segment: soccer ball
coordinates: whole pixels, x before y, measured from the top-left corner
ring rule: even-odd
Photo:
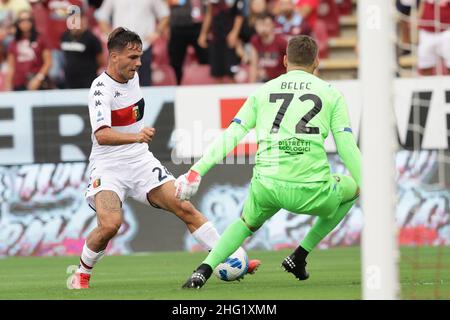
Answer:
[[[214,270],[214,274],[220,279],[224,281],[233,281],[239,279],[244,275],[245,275],[248,269],[249,263],[248,256],[245,250],[241,247],[240,247],[222,263],[217,266]]]

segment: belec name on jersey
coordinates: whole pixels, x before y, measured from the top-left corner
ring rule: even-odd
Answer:
[[[311,90],[311,82],[281,82],[281,89],[294,90]]]

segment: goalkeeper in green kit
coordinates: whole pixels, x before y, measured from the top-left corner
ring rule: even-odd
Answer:
[[[295,36],[289,41],[284,62],[288,72],[266,83],[256,90],[246,101],[222,136],[216,140],[199,161],[193,165],[189,172],[179,177],[175,182],[177,198],[188,200],[197,190],[201,179],[211,168],[225,157],[251,129],[255,128],[257,135],[258,149],[250,187],[241,218],[228,226],[211,252],[182,287],[185,288],[201,288],[211,275],[214,268],[239,248],[246,238],[250,236],[270,218],[282,208],[294,213],[318,216],[315,223],[293,253],[283,260],[282,267],[300,280],[305,280],[310,276],[306,270],[306,259],[309,253],[339,224],[358,198],[361,181],[360,169],[361,165],[361,155],[353,136],[349,121],[347,106],[341,94],[329,84],[313,75],[314,70],[318,67],[317,45],[313,39],[307,36]],[[331,174],[324,143],[331,129],[339,154],[351,176]]]

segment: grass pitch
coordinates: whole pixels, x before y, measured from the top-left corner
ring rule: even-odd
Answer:
[[[205,258],[206,253],[171,252],[123,256],[106,256],[96,265],[91,282],[91,290],[67,290],[66,283],[68,266],[78,264],[78,257],[17,257],[0,259],[0,299],[151,299],[162,300],[249,299],[253,300],[272,299],[292,300],[317,299],[361,299],[361,275],[360,248],[354,248],[340,248],[314,251],[308,258],[308,270],[311,276],[307,281],[299,282],[290,274],[283,271],[280,266],[282,260],[291,251],[249,251],[249,257],[262,259],[262,264],[256,274],[247,276],[240,282],[224,282],[213,276],[201,290],[182,290],[181,286],[195,267]],[[450,299],[450,247],[424,247],[420,248],[401,248],[400,280],[403,299]]]

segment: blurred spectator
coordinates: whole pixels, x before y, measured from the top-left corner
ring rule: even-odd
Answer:
[[[267,11],[267,4],[266,0],[249,0],[248,7],[248,15],[244,17],[244,21],[240,33],[240,37],[243,42],[246,43],[250,42],[252,36],[256,33],[255,28],[255,21],[257,16]]]
[[[101,6],[104,0],[88,0],[88,5],[96,9],[99,9]]]
[[[297,11],[300,15],[306,22],[311,29],[314,30],[317,19],[317,11],[319,4],[320,0],[297,0],[297,5],[296,3]]]
[[[207,51],[198,45],[197,40],[200,34],[201,28],[205,13],[205,6],[202,0],[169,0],[170,10],[170,37],[168,47],[170,63],[175,72],[177,84],[180,84],[183,76],[183,65],[188,46],[192,45],[195,50],[197,58],[200,64],[205,64],[208,62]]]
[[[95,15],[96,10],[100,8],[103,2],[103,0],[88,0],[87,3],[87,8],[86,15],[88,18],[88,26],[91,30],[92,32],[92,29],[98,27],[98,25]]]
[[[76,28],[79,23],[78,21],[73,21],[70,16],[78,12],[83,8],[84,4],[83,0],[32,0],[34,15],[35,19],[40,19],[36,21],[39,25],[37,26],[38,30],[41,34],[46,36],[46,41],[52,55],[52,67],[49,73],[50,79],[55,83],[58,88],[65,88],[64,63],[64,55],[61,49],[60,44],[62,34],[68,30],[68,26],[72,25]]]
[[[18,14],[22,11],[29,11],[31,8],[29,1],[25,0],[0,0],[0,12],[2,17],[6,12],[9,15],[11,15],[11,19],[15,20]]]
[[[256,34],[251,38],[252,51],[250,61],[250,82],[264,82],[275,78],[284,73],[285,71],[283,60],[286,50],[287,42],[283,36],[275,33],[275,27],[272,15],[265,13],[258,16],[255,22]]]
[[[232,77],[238,68],[239,62],[239,58],[236,53],[235,49],[239,41],[239,35],[244,20],[243,16],[244,0],[209,0],[206,15],[202,25],[201,33],[198,39],[198,44],[203,48],[209,47],[209,61],[211,68],[211,75],[219,82],[225,82],[227,76]]]
[[[10,43],[8,50],[8,72],[6,80],[6,90],[28,90],[49,89],[51,88],[49,80],[47,76],[51,66],[52,62],[51,54],[44,41],[43,37],[37,33],[32,16],[31,11],[21,11],[18,15],[15,25],[16,29],[15,39]]]
[[[284,36],[287,41],[293,36],[302,34],[309,35],[311,34],[311,29],[308,25],[306,21],[299,13],[295,11],[295,6],[296,0],[278,0],[279,9],[279,13],[276,19],[276,24],[275,33],[284,35]]]
[[[15,31],[13,24],[19,12],[24,11],[30,11],[31,7],[27,0],[0,0],[0,45],[2,46],[0,49],[4,52],[9,44],[13,40]]]
[[[0,63],[3,63],[6,57],[5,53],[9,44],[13,39],[14,38],[12,32],[13,25],[12,20],[12,15],[7,11],[1,11],[0,9]]]
[[[104,34],[108,34],[115,28],[121,26],[129,29],[135,32],[140,36],[143,43],[143,54],[141,58],[142,65],[139,70],[140,86],[146,86],[151,85],[151,78],[152,44],[155,40],[163,35],[166,31],[169,24],[169,15],[170,13],[168,5],[164,0],[104,0],[101,6],[96,13],[99,24]]]
[[[396,0],[396,7],[398,11],[401,15],[398,23],[399,39],[398,38],[399,44],[399,55],[405,55],[411,53],[411,34],[410,23],[412,6],[418,8],[420,4],[420,0]]]
[[[61,47],[64,54],[65,62],[64,69],[66,88],[88,88],[91,86],[92,82],[97,76],[97,70],[105,65],[104,56],[102,52],[102,45],[100,41],[91,31],[87,29],[88,25],[88,16],[82,12],[81,13],[80,28],[74,28],[65,32],[62,36],[61,41]]]
[[[450,66],[450,0],[423,0],[420,5],[419,12],[420,19],[419,24],[418,63],[418,67],[423,75],[433,75],[441,57],[443,59],[447,70],[443,70],[448,73]]]
[[[239,36],[239,40],[236,46],[236,50],[235,51],[241,61],[241,67],[249,64],[250,61],[251,51],[250,39],[256,34],[255,25],[256,17],[268,11],[267,4],[267,0],[250,0],[247,2],[246,11],[248,11],[244,19]]]

